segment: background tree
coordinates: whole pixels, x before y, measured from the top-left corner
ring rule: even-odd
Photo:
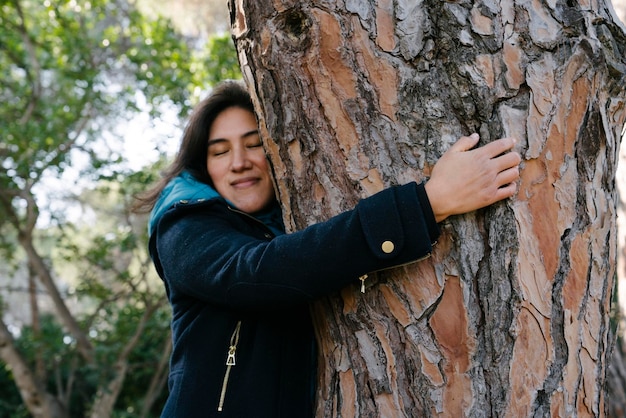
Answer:
[[[177,28],[185,35],[197,39],[202,42],[215,35],[220,35],[229,32],[229,19],[228,10],[224,1],[220,0],[162,0],[158,1],[146,0],[137,0],[138,7],[149,15],[161,16],[165,16],[169,17]]]
[[[171,124],[176,124],[208,87],[206,66],[209,52],[233,62],[234,47],[220,53],[212,42],[205,48],[196,48],[193,39],[181,36],[168,20],[157,16],[149,20],[125,0],[94,0],[89,2],[10,0],[0,5],[0,117],[3,122],[3,139],[0,143],[0,252],[1,314],[0,327],[0,416],[66,417],[147,416],[157,415],[163,400],[169,350],[169,310],[166,306],[162,285],[152,270],[146,250],[146,220],[130,216],[128,209],[131,196],[154,180],[160,165],[137,172],[130,166],[128,148],[129,131],[145,137],[153,124],[154,136],[167,124],[161,115],[174,113]],[[144,157],[151,152],[164,163],[169,156],[156,144],[157,149],[139,149]],[[20,304],[29,308],[19,315],[15,295],[30,295]],[[137,131],[138,115],[146,116],[142,129]]]
[[[382,0],[336,2],[231,0],[231,22],[245,78],[253,91],[267,148],[273,161],[287,225],[292,231],[352,207],[359,199],[391,185],[425,178],[436,160],[459,136],[479,131],[483,144],[497,137],[514,136],[520,140],[518,148],[524,159],[517,198],[443,223],[442,236],[430,260],[370,275],[365,296],[354,287],[317,303],[313,307],[322,354],[317,416],[602,416],[608,408],[604,390],[612,338],[609,325],[616,256],[615,212],[617,199],[614,182],[619,139],[626,115],[625,60],[626,37],[606,2],[539,2],[517,1],[394,2]]]

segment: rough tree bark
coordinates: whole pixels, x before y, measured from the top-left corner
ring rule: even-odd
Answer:
[[[265,144],[272,161],[288,228],[293,231],[352,207],[358,200],[390,185],[423,180],[438,157],[460,136],[479,131],[483,144],[501,136],[516,136],[524,159],[518,195],[514,199],[443,223],[443,234],[430,260],[370,275],[366,295],[359,294],[357,285],[316,303],[313,308],[321,351],[317,416],[456,417],[604,416],[608,408],[605,392],[608,358],[613,341],[609,325],[610,300],[614,282],[616,250],[614,178],[621,130],[626,116],[626,37],[606,0],[572,1],[464,1],[346,0],[342,1],[230,0],[232,29],[245,78],[252,91]]]

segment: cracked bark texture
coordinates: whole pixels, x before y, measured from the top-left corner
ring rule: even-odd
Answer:
[[[317,417],[575,417],[604,416],[608,410],[605,389],[609,354],[614,340],[609,325],[611,295],[615,279],[617,195],[614,180],[621,132],[626,116],[626,35],[606,1],[525,0],[507,1],[347,0],[334,1],[230,0],[232,30],[246,82],[252,91],[264,143],[273,166],[288,230],[296,230],[352,207],[360,199],[391,185],[424,180],[435,161],[459,136],[479,131],[482,144],[503,136],[516,136],[523,159],[519,192],[514,199],[444,222],[442,236],[429,260],[369,275],[367,293],[360,294],[356,285],[315,303],[312,307],[320,351]]]

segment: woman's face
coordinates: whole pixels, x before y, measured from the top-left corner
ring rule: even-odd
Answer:
[[[248,213],[255,213],[265,208],[275,199],[274,190],[269,165],[259,137],[256,119],[253,113],[245,109],[237,107],[230,107],[221,112],[214,121],[209,132],[207,158],[207,170],[215,188],[220,195],[235,205],[238,209]]]

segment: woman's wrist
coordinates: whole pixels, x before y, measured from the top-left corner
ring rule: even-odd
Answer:
[[[426,182],[421,182],[423,183],[418,184],[416,189],[418,200],[422,209],[430,238],[431,238],[431,243],[436,241],[440,235],[440,231],[437,218],[432,206],[428,193],[426,189]]]
[[[437,188],[433,184],[429,179],[423,185],[424,192],[429,203],[430,208],[436,223],[440,223],[451,215],[445,211],[441,202]]]

